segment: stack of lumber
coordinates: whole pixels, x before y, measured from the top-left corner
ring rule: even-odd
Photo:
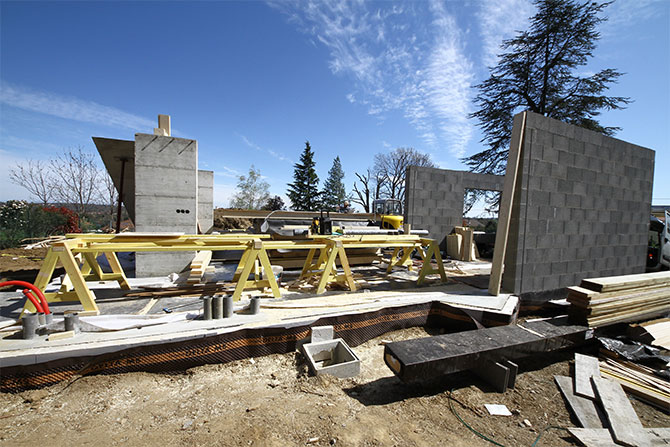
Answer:
[[[599,365],[600,371],[603,376],[619,383],[626,392],[633,395],[639,399],[666,412],[670,413],[670,382],[659,376],[654,369],[649,367],[621,359],[614,358],[614,356],[606,351],[600,353],[604,358]]]
[[[555,380],[567,404],[581,428],[568,428],[569,432],[584,445],[590,447],[610,447],[618,445],[641,447],[645,446],[668,445],[670,441],[670,428],[644,428],[618,380],[611,380],[606,371],[598,367],[598,358],[576,354],[575,359],[574,378],[565,376],[555,376]]]
[[[455,233],[447,235],[447,255],[454,259],[464,261],[475,261],[478,256],[477,248],[474,242],[474,229],[467,227],[460,227],[458,226],[454,228]]]
[[[638,324],[630,325],[627,335],[631,338],[646,344],[651,345],[670,350],[670,318],[666,318],[662,319],[654,320]]]
[[[268,250],[268,254],[271,264],[281,266],[285,269],[294,269],[303,267],[309,251],[307,250]],[[381,256],[376,248],[364,248],[360,249],[347,249],[347,256],[350,266],[366,265],[370,265],[375,261],[381,261]],[[336,260],[337,265],[340,266],[339,256]]]
[[[604,326],[624,322],[632,322],[664,315],[670,311],[670,272],[658,272],[654,273],[587,279],[582,280],[579,287],[569,287],[568,300],[571,304],[570,316],[574,321],[594,327]]]
[[[197,284],[202,281],[202,277],[207,269],[212,257],[212,250],[203,250],[198,252],[197,252],[193,260],[190,265],[190,273],[186,283],[190,284]]]

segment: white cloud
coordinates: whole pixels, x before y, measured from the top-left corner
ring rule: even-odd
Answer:
[[[480,9],[477,14],[480,28],[480,34],[482,41],[482,61],[485,67],[495,66],[498,61],[498,56],[501,52],[500,46],[503,40],[514,37],[517,31],[522,31],[528,28],[529,19],[535,12],[534,6],[527,0],[480,0]]]
[[[45,114],[65,119],[102,125],[118,128],[147,131],[147,129],[152,129],[157,125],[154,121],[111,107],[73,97],[31,89],[4,81],[2,81],[0,87],[0,103],[26,110]]]
[[[294,164],[295,162],[291,159],[271,149],[266,149],[249,140],[246,136],[238,134],[244,143],[249,147],[258,151],[266,153],[279,160],[287,162]]]
[[[217,166],[215,172],[214,170],[214,175],[216,176],[220,176],[224,177],[237,179],[242,173],[236,169],[230,168],[226,166]]]
[[[346,95],[347,101],[365,106],[369,114],[383,120],[386,113],[395,110],[400,111],[427,145],[434,151],[446,147],[452,155],[461,156],[470,138],[472,125],[467,118],[470,105],[470,85],[473,78],[472,64],[464,51],[461,29],[442,3],[370,3],[359,1],[334,1],[309,0],[299,3],[271,3],[289,16],[289,20],[321,42],[330,52],[329,65],[333,73],[350,77],[353,81],[353,92]]]

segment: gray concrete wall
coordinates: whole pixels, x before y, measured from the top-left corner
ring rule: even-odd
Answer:
[[[198,202],[197,141],[171,137],[137,133],[135,137],[135,226],[137,232],[181,232],[194,235],[197,231]],[[136,277],[159,276],[183,270],[193,258],[194,252],[167,252],[163,253],[136,253]]]
[[[654,167],[654,151],[539,115],[528,113],[520,169],[515,191],[502,287],[516,294],[532,294],[559,290],[567,286],[578,285],[583,278],[640,273],[645,271],[646,253]]]
[[[214,171],[198,170],[198,192],[197,196],[198,202],[198,222],[202,233],[209,233],[213,227],[213,200],[214,178]]]
[[[424,229],[429,231],[431,238],[438,240],[443,248],[447,234],[451,232],[455,226],[462,226],[465,189],[474,189],[502,191],[504,176],[480,174],[470,172],[411,166],[407,172],[406,179],[405,220],[415,229]]]

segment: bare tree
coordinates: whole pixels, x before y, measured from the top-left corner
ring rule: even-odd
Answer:
[[[362,185],[360,190],[356,182],[354,182],[353,187],[353,192],[357,195],[351,197],[353,202],[361,205],[366,213],[370,212],[371,199],[371,195],[370,186],[371,188],[372,175],[369,168],[368,170],[367,168],[365,176],[358,173],[354,173]]]
[[[36,199],[45,206],[49,204],[54,195],[54,179],[47,164],[42,161],[28,160],[25,165],[17,165],[10,170],[9,177],[11,182],[24,188]]]
[[[49,163],[56,179],[54,190],[55,196],[61,203],[73,205],[77,214],[81,217],[87,212],[90,204],[94,203],[99,196],[98,187],[100,172],[96,164],[94,155],[85,151],[82,145],[65,150]]]
[[[397,199],[404,203],[405,195],[405,176],[408,166],[435,167],[428,154],[422,153],[412,148],[398,148],[389,153],[380,153],[375,155],[373,171],[377,178],[381,180],[381,184],[377,183],[381,190],[380,192],[383,197]]]

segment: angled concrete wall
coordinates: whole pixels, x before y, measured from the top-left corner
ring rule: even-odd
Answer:
[[[192,234],[197,233],[198,202],[197,141],[172,137],[137,133],[135,137],[135,224],[136,232],[176,232]],[[136,277],[160,276],[183,270],[193,258],[194,252],[163,252],[159,253],[136,253]]]
[[[428,230],[431,238],[438,240],[443,248],[447,234],[451,232],[455,226],[462,226],[465,189],[476,189],[496,191],[502,191],[504,176],[480,174],[464,171],[448,170],[433,168],[410,166],[406,175],[405,219],[415,229],[423,229]]]
[[[528,113],[518,179],[516,184],[502,287],[516,294],[532,294],[555,291],[568,286],[577,285],[583,278],[640,273],[645,272],[648,230],[654,169],[654,151],[536,114]]]
[[[198,200],[198,222],[201,233],[209,233],[213,227],[213,199],[214,177],[214,172],[212,171],[198,170],[198,192],[197,196]]]

